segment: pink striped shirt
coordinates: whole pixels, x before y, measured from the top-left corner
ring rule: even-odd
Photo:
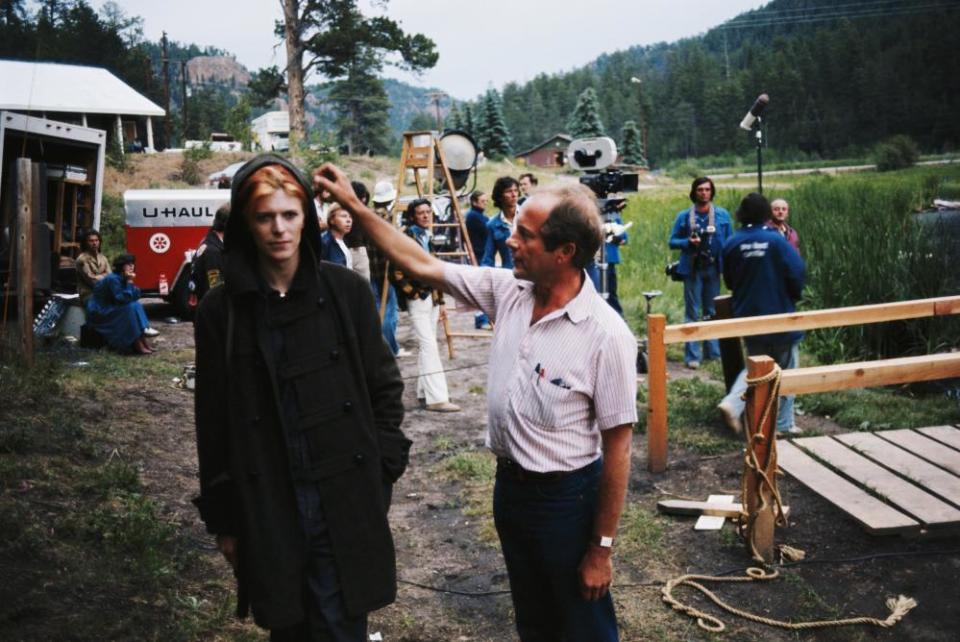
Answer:
[[[533,307],[533,283],[515,278],[509,270],[448,264],[444,266],[445,290],[460,300],[487,313],[496,322],[490,353],[487,388],[488,410],[487,446],[498,456],[508,457],[526,469],[539,472],[576,470],[594,461],[601,452],[600,431],[637,421],[636,398],[636,366],[637,342],[625,323],[597,293],[590,279],[584,275],[582,290],[564,308],[554,311],[531,326]]]

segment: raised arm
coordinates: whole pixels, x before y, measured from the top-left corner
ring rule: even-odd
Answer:
[[[329,163],[325,163],[313,173],[314,187],[318,192],[331,197],[349,212],[373,243],[389,258],[390,262],[406,274],[440,289],[444,289],[443,265],[440,260],[426,252],[415,242],[378,216],[357,198],[347,176],[337,167]]]

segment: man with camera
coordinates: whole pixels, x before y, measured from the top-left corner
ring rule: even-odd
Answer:
[[[682,280],[684,284],[685,322],[695,322],[709,319],[715,315],[714,299],[720,292],[720,276],[722,272],[722,250],[725,243],[732,234],[732,221],[726,209],[713,205],[716,190],[713,181],[706,177],[699,177],[693,180],[689,197],[693,205],[677,214],[668,247],[682,251],[680,257],[671,274],[676,280]],[[696,342],[686,342],[683,361],[688,368],[695,369],[699,367],[701,359],[701,345]],[[702,358],[708,360],[720,357],[719,342],[715,339],[704,342]]]
[[[487,445],[498,458],[493,504],[494,518],[510,580],[517,629],[521,641],[570,640],[613,642],[618,639],[616,616],[609,590],[613,575],[612,553],[629,477],[632,425],[636,420],[636,341],[625,322],[599,297],[583,268],[602,243],[601,220],[594,196],[580,185],[555,185],[536,191],[517,214],[507,245],[513,254],[513,271],[444,263],[371,213],[352,195],[346,175],[329,163],[314,173],[314,183],[352,213],[371,239],[406,273],[488,313],[495,322],[489,362],[487,389],[488,417]]]

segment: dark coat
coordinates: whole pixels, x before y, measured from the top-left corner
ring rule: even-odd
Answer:
[[[222,280],[224,243],[212,228],[207,233],[197,250],[191,265],[191,279],[194,285],[194,292],[198,301],[211,289],[219,285]]]
[[[248,599],[257,624],[270,629],[292,626],[304,619],[302,603],[307,557],[294,490],[295,482],[317,483],[347,614],[358,615],[392,603],[396,593],[395,553],[387,519],[391,484],[405,471],[410,443],[401,433],[403,384],[395,361],[383,340],[368,283],[361,276],[338,266],[317,262],[309,240],[301,244],[301,263],[282,319],[273,319],[297,349],[297,356],[278,367],[266,321],[266,297],[254,265],[235,232],[233,247],[228,223],[225,285],[211,290],[199,305],[196,324],[197,377],[196,412],[201,495],[195,501],[209,532],[237,536],[240,544],[240,594]],[[318,454],[308,470],[289,461],[285,429],[304,432],[311,451]],[[280,399],[280,389],[293,386],[298,402],[295,426]]]

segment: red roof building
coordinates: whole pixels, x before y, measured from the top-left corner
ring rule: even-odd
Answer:
[[[526,151],[516,154],[516,158],[529,166],[549,168],[563,167],[567,165],[566,150],[573,138],[565,134],[558,133],[536,146]]]

